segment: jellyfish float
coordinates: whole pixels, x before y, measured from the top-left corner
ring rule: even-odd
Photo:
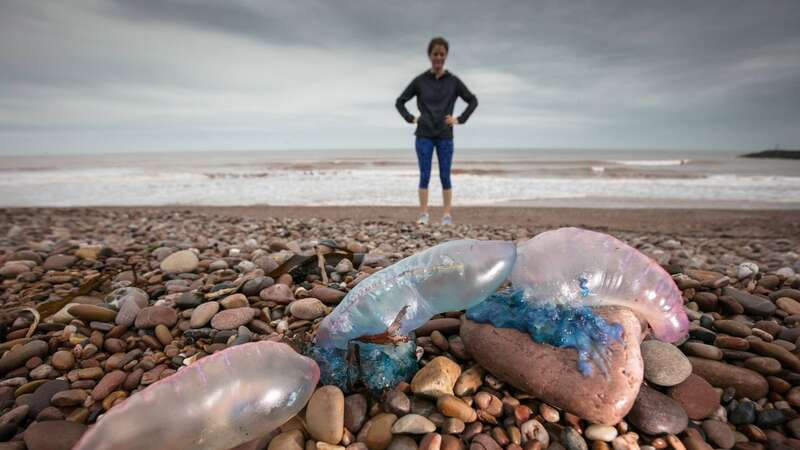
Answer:
[[[147,450],[151,449],[176,450],[188,448],[206,450],[224,450],[266,435],[296,415],[306,404],[314,391],[319,378],[319,370],[314,361],[297,353],[287,345],[268,341],[261,341],[236,346],[206,357],[137,393],[109,411],[83,435],[74,450]]]
[[[682,305],[682,295],[672,279],[657,263],[635,249],[609,235],[577,228],[562,228],[542,233],[520,245],[515,265],[511,275],[513,290],[493,294],[487,301],[467,310],[467,318],[474,321],[528,332],[534,341],[577,350],[579,368],[586,376],[592,372],[592,363],[605,372],[604,355],[609,343],[620,340],[622,329],[616,324],[609,324],[593,313],[592,307],[610,305],[630,308],[640,319],[647,322],[656,338],[669,342],[679,341],[687,334],[688,320]]]
[[[481,302],[497,290],[510,274],[516,258],[516,247],[512,242],[498,241],[456,240],[437,245],[400,261],[372,275],[358,284],[320,324],[308,353],[320,365],[322,382],[336,385],[346,391],[360,381],[373,391],[385,389],[413,375],[417,368],[413,331],[436,314],[467,309]]]

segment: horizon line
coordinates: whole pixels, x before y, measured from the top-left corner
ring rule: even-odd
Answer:
[[[322,148],[269,148],[257,149],[253,148],[247,149],[179,149],[159,150],[147,149],[143,150],[93,151],[26,151],[7,153],[0,151],[0,157],[71,156],[124,155],[148,154],[201,153],[239,152],[243,153],[266,152],[320,152],[387,151],[411,151],[408,147],[353,148],[336,147]],[[749,152],[770,150],[766,148],[729,148],[645,147],[573,147],[565,146],[543,147],[497,147],[461,146],[458,151],[529,151],[533,152],[548,151],[611,151],[634,152],[639,151],[656,152],[660,151],[703,152]]]

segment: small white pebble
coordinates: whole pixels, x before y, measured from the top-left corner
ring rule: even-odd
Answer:
[[[584,433],[587,439],[595,441],[599,441],[610,442],[617,437],[617,430],[613,426],[601,425],[597,424],[593,424],[586,428]]]

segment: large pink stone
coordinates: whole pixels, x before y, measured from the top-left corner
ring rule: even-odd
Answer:
[[[643,379],[643,363],[640,352],[641,332],[640,322],[630,310],[624,308],[602,307],[595,311],[609,322],[619,323],[624,328],[623,341],[610,346],[607,376],[595,368],[590,376],[582,376],[577,367],[577,351],[573,349],[564,349],[533,342],[528,334],[513,329],[497,328],[487,324],[480,324],[465,319],[462,323],[460,334],[466,348],[480,365],[500,379],[550,404],[561,408],[594,423],[613,425],[623,419],[633,406]]]

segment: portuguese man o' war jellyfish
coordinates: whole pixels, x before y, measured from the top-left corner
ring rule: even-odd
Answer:
[[[524,298],[524,290],[512,289],[493,294],[485,301],[467,311],[467,318],[475,322],[489,323],[496,327],[517,329],[528,333],[534,342],[565,348],[574,348],[578,354],[578,369],[585,375],[592,374],[592,363],[607,374],[606,359],[606,349],[612,342],[621,341],[623,329],[616,323],[608,323],[590,308],[583,306],[579,307],[536,303],[532,304]]]
[[[547,302],[557,305],[573,305],[590,306],[613,305],[627,307],[650,325],[656,338],[669,342],[678,342],[688,333],[688,319],[683,308],[682,294],[668,273],[657,263],[630,246],[609,235],[577,228],[562,228],[542,233],[519,246],[517,262],[511,275],[512,285],[518,289],[523,289],[526,299],[537,302]]]
[[[373,392],[378,392],[410,378],[417,370],[413,331],[436,314],[470,308],[490,296],[510,275],[516,256],[516,247],[512,242],[494,241],[458,240],[441,244],[404,259],[372,275],[359,283],[321,323],[316,333],[315,344],[307,349],[307,353],[320,364],[322,383],[336,385],[347,392],[360,381]]]
[[[635,314],[649,323],[656,337],[672,343],[683,338],[688,331],[688,319],[682,307],[682,297],[673,280],[658,264],[628,245],[608,235],[576,228],[563,228],[542,233],[520,245],[511,278],[513,290],[494,294],[484,302],[467,311],[468,319],[501,327],[518,329],[527,332],[535,342],[576,349],[578,356],[578,367],[585,376],[592,372],[592,363],[606,373],[605,357],[610,343],[621,340],[622,330],[617,324],[609,324],[593,313],[592,306],[614,305],[630,308]]]
[[[274,342],[261,341],[236,346],[206,357],[137,393],[109,411],[79,441],[73,450],[90,450],[185,449],[224,450],[264,436],[290,419],[304,407],[313,393],[319,378],[319,369],[314,361],[297,353],[287,345]]]
[[[456,240],[437,245],[400,261],[378,272],[359,283],[321,323],[316,335],[316,344],[326,348],[346,349],[350,340],[385,333],[395,323],[399,327],[392,332],[400,336],[406,336],[436,314],[467,309],[481,302],[494,292],[510,274],[516,258],[516,247],[512,242],[498,241]]]

